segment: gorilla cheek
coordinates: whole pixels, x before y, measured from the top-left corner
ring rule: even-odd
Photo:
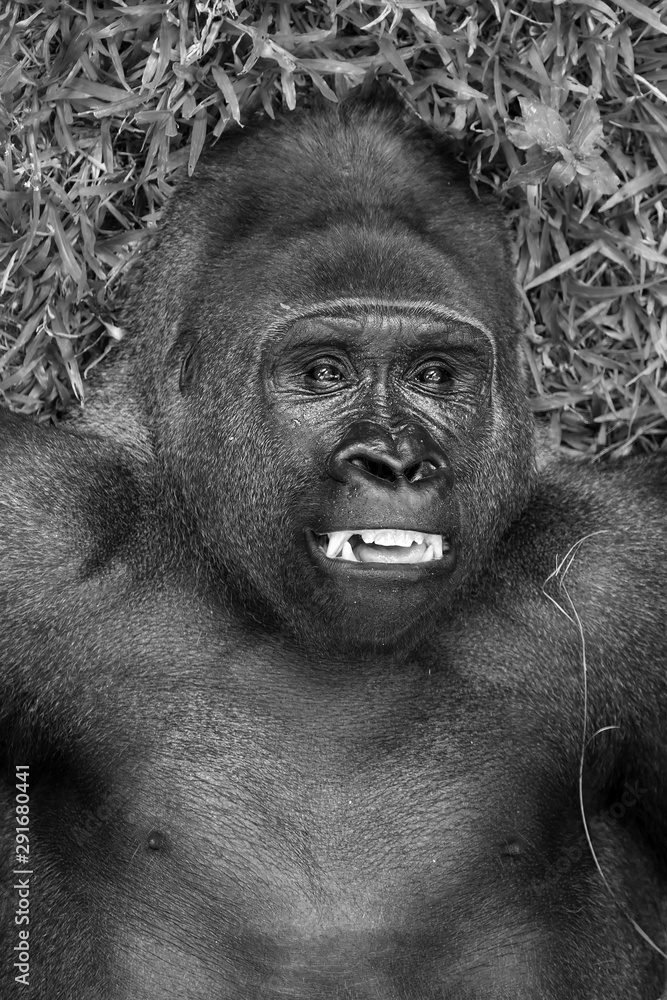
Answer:
[[[198,444],[189,475],[183,475],[183,488],[187,493],[208,552],[228,582],[227,590],[236,596],[238,606],[268,624],[277,616],[281,620],[292,618],[298,579],[303,580],[303,553],[297,552],[296,545],[302,534],[295,526],[303,520],[299,494],[307,491],[303,470],[290,468],[282,451],[251,413],[237,411],[235,415],[217,413],[218,433],[211,434],[209,420],[192,429],[191,436]]]

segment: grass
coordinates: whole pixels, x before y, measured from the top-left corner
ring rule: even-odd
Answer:
[[[170,0],[139,3],[47,0],[6,4],[0,19],[0,130],[5,159],[0,161],[0,396],[12,409],[48,420],[85,398],[86,376],[122,335],[115,312],[127,263],[146,230],[156,224],[180,170],[193,170],[204,143],[218,140],[230,120],[242,120],[255,108],[293,107],[314,87],[335,101],[371,73],[390,78],[422,116],[464,143],[475,184],[499,191],[518,235],[518,278],[525,291],[528,360],[532,374],[534,408],[549,425],[553,441],[566,450],[598,455],[667,450],[667,239],[664,198],[667,174],[667,2],[504,0],[257,2],[250,0]]]

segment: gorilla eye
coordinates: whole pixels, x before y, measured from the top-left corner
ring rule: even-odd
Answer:
[[[426,385],[433,386],[438,386],[443,385],[451,380],[451,374],[445,367],[438,365],[431,365],[420,372],[417,377],[420,382]]]
[[[342,381],[343,375],[340,369],[330,364],[319,364],[309,369],[307,373],[311,379],[317,382],[325,384],[332,383],[337,383]]]

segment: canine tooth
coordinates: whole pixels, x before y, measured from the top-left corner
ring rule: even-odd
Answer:
[[[336,531],[329,534],[329,539],[326,552],[327,557],[333,558],[339,555],[345,541],[349,538],[351,533],[348,531]]]
[[[341,558],[345,560],[350,561],[357,562],[357,560],[350,545],[349,540],[345,540],[342,549]]]
[[[376,537],[376,530],[368,530],[360,532],[364,543],[368,544],[374,542]]]
[[[432,545],[434,553],[434,557],[438,559],[442,559],[443,555],[443,541],[441,535],[429,535],[428,538],[430,545]]]
[[[429,544],[427,548],[421,561],[423,562],[432,561],[434,558],[434,548],[432,544]]]

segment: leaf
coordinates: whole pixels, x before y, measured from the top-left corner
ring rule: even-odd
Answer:
[[[627,12],[642,20],[651,26],[656,32],[667,33],[667,24],[662,21],[657,11],[652,9],[648,3],[643,2],[641,3],[636,0],[616,0],[617,4]]]
[[[69,237],[65,232],[58,213],[55,207],[51,205],[49,215],[49,220],[62,260],[65,273],[70,275],[78,285],[85,281],[85,275],[72,248]]]
[[[422,6],[409,8],[413,17],[427,32],[438,33],[437,25],[431,16]]]
[[[602,241],[598,239],[592,242],[581,250],[572,254],[567,258],[558,262],[547,269],[527,283],[523,288],[527,291],[540,285],[553,280],[563,274],[574,270],[584,261],[590,257],[600,252]]]
[[[234,120],[240,124],[240,111],[238,99],[231,81],[228,75],[221,67],[213,65],[211,68],[213,76],[217,85],[224,97],[225,101]]]
[[[567,162],[560,160],[553,165],[549,174],[548,180],[566,187],[574,181],[577,171],[576,165],[574,161]]]
[[[14,60],[7,60],[4,66],[0,65],[0,69],[6,69],[6,72],[0,74],[0,94],[6,94],[11,93],[18,87],[21,82],[28,83],[32,82],[28,76],[24,74],[22,63],[14,62]]]
[[[505,133],[514,146],[520,149],[529,149],[537,144],[534,136],[528,133],[520,122],[520,119],[506,121],[505,126]]]
[[[570,127],[569,147],[576,156],[586,156],[593,153],[597,145],[602,144],[603,130],[599,112],[595,101],[589,98],[582,102],[572,119]]]
[[[641,173],[625,183],[614,195],[598,208],[599,212],[607,211],[618,204],[637,195],[656,184],[662,183],[664,179],[665,173],[661,166],[657,166],[652,169]]]
[[[557,160],[556,156],[552,154],[537,153],[524,164],[512,170],[511,174],[504,186],[505,189],[519,185],[537,184],[541,183],[547,179],[554,164]]]
[[[272,59],[276,61],[281,68],[288,73],[293,73],[297,65],[297,61],[290,53],[280,46],[276,45],[271,39],[266,38],[263,43],[260,49],[260,55],[264,58]]]
[[[526,131],[545,152],[557,152],[559,147],[567,146],[568,140],[568,128],[566,123],[557,111],[542,103],[521,97],[520,103],[523,114],[522,122]]]
[[[207,115],[205,109],[200,109],[196,114],[192,130],[190,147],[188,161],[188,175],[191,176],[195,168],[203,147],[206,135],[207,127]]]
[[[612,194],[618,189],[620,182],[618,178],[607,162],[600,156],[590,156],[576,166],[579,177],[579,181],[583,190],[592,192],[596,198],[606,195]]]
[[[407,65],[393,43],[389,38],[385,37],[378,40],[378,47],[381,53],[394,68],[405,78],[410,86],[415,82]]]
[[[294,77],[294,73],[290,69],[283,68],[281,71],[281,85],[286,104],[290,111],[296,107],[296,93]]]
[[[79,400],[83,400],[85,393],[77,360],[73,348],[72,342],[69,337],[55,333],[55,339],[61,356],[65,364],[74,393]],[[60,324],[62,327],[62,320]]]
[[[335,93],[318,73],[311,69],[307,69],[308,74],[319,91],[329,100],[337,104],[339,100]]]
[[[48,87],[46,99],[50,101],[88,99],[101,101],[105,103],[113,103],[128,100],[128,91],[124,89],[104,84],[80,76],[70,79],[61,86],[55,85]],[[138,94],[129,95],[136,102],[139,98]]]

